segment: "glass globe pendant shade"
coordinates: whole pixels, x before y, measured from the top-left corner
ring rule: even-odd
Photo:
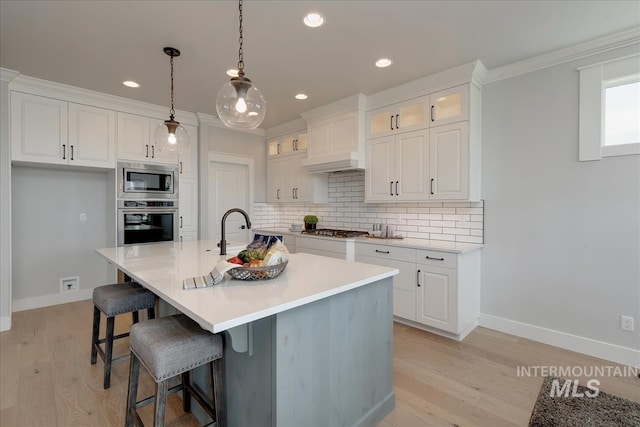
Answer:
[[[155,144],[156,148],[161,152],[166,153],[182,153],[185,147],[189,145],[190,142],[188,133],[180,123],[172,119],[166,120],[156,128],[154,136]]]
[[[248,78],[242,76],[233,78],[222,87],[218,93],[216,100],[216,109],[219,117],[227,127],[240,129],[256,129],[264,120],[266,113],[266,102],[262,94],[252,83]]]

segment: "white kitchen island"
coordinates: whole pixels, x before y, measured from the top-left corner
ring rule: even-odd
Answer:
[[[182,279],[209,273],[220,259],[215,241],[194,241],[179,243],[160,243],[101,249],[97,251],[113,265],[213,333],[225,332],[226,382],[229,426],[338,426],[375,425],[396,405],[392,382],[393,341],[392,332],[392,279],[398,269],[351,262],[308,254],[290,254],[288,267],[275,279],[252,282],[229,280],[210,288],[187,290],[182,289]],[[195,376],[207,382],[206,368]]]

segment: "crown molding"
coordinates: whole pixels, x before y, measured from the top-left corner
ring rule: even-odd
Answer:
[[[262,136],[265,136],[265,130],[261,128],[253,129],[234,129],[227,126],[221,121],[218,117],[204,113],[195,113],[199,125],[205,124],[216,127],[222,128],[233,131],[240,132]]]
[[[20,73],[16,71],[4,68],[0,68],[0,81],[4,81],[8,82],[12,81],[15,77],[19,75]]]
[[[489,70],[482,83],[490,83],[514,77],[531,72],[536,71],[594,55],[636,44],[640,44],[640,27],[635,27],[624,31],[564,48],[553,51],[510,64]]]
[[[10,90],[58,99],[70,102],[85,104],[117,111],[147,116],[163,120],[167,117],[169,109],[166,107],[90,90],[18,74],[10,83]],[[182,124],[197,125],[197,119],[194,113],[176,109],[176,117]]]

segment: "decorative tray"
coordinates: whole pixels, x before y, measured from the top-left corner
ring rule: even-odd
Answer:
[[[276,277],[283,272],[289,262],[286,260],[282,263],[271,266],[255,267],[239,267],[228,270],[227,273],[234,279],[251,281],[260,280],[271,279]]]

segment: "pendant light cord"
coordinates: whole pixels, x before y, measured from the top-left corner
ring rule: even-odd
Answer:
[[[174,104],[174,55],[170,55],[171,73],[171,99],[170,120],[174,120],[175,115]]]
[[[239,0],[239,51],[238,58],[239,56],[238,65],[238,76],[243,78],[244,74],[243,67],[244,69],[243,52],[243,8],[242,10],[243,1]]]

